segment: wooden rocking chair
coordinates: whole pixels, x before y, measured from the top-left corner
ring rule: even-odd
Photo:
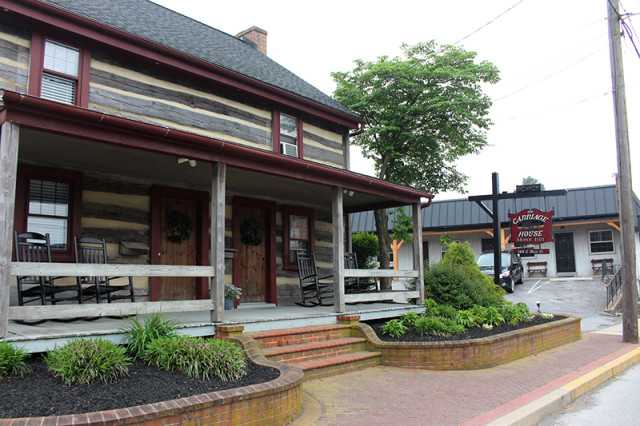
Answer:
[[[333,297],[333,280],[326,281],[334,276],[330,275],[321,277],[318,275],[314,253],[306,250],[301,250],[296,252],[301,295],[301,303],[296,302],[299,306],[310,307],[319,305],[326,306],[332,305],[325,301]]]

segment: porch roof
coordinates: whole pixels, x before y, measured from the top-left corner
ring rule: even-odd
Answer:
[[[124,150],[131,149],[151,152],[150,157],[160,162],[156,167],[164,175],[171,172],[160,163],[175,157],[183,157],[208,163],[221,162],[231,167],[228,173],[236,173],[235,183],[239,192],[251,191],[258,192],[263,188],[273,195],[285,188],[287,197],[316,204],[323,202],[322,190],[330,197],[330,187],[339,187],[353,195],[344,197],[344,211],[349,212],[411,204],[419,204],[426,199],[429,204],[434,196],[424,191],[384,181],[371,177],[305,160],[274,153],[167,127],[155,125],[5,90],[1,96],[0,123],[7,121],[17,123],[27,130],[23,132],[26,139],[36,144],[35,131],[48,133],[47,145],[53,140],[69,144],[73,159],[65,160],[83,163],[84,167],[91,167],[91,158],[80,154],[78,149],[105,150],[116,148]],[[54,162],[57,156],[64,157],[64,152],[35,145],[28,152]],[[130,160],[122,155],[122,160],[110,166],[110,170],[126,174],[132,170]],[[95,163],[104,161],[100,155],[93,155]],[[102,144],[78,144],[83,141],[91,140]]]

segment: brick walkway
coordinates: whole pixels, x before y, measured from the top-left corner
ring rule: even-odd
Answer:
[[[293,424],[298,426],[307,425],[383,425],[387,424],[420,425],[477,425],[486,424],[572,381],[640,346],[623,343],[620,335],[586,333],[581,340],[498,367],[471,371],[437,372],[380,366],[324,379],[314,380],[304,383],[304,414]]]

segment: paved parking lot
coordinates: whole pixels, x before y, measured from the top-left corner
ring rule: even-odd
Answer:
[[[596,331],[622,322],[622,317],[604,312],[606,301],[606,285],[597,277],[592,278],[547,278],[525,279],[523,284],[517,285],[514,293],[505,295],[508,300],[514,303],[523,302],[527,304],[532,312],[536,312],[537,308],[536,303],[540,302],[542,312],[555,313],[563,313],[577,316],[582,318],[581,324],[582,332]]]

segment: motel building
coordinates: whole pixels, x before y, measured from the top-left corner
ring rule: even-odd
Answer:
[[[506,250],[514,248],[527,250],[520,254],[526,278],[553,277],[584,277],[602,274],[602,261],[606,262],[608,271],[617,270],[622,262],[620,225],[617,190],[615,185],[568,189],[566,196],[554,196],[499,200],[499,215],[501,226],[501,249]],[[440,242],[443,234],[448,234],[454,242],[467,242],[476,256],[493,248],[493,233],[492,218],[475,203],[465,198],[433,202],[430,207],[422,209],[422,236],[423,258],[431,264],[439,262],[445,252]],[[526,221],[542,214],[552,212],[550,230],[553,242],[517,244],[511,241],[511,221],[517,216]],[[412,266],[412,244],[395,241],[391,248],[394,268],[405,269]],[[375,232],[375,226],[372,212],[352,214],[352,232]],[[640,203],[634,193],[634,213],[637,270],[640,270],[639,231]],[[538,221],[540,227],[520,232],[522,239],[535,239],[537,234],[544,233],[543,221]]]

